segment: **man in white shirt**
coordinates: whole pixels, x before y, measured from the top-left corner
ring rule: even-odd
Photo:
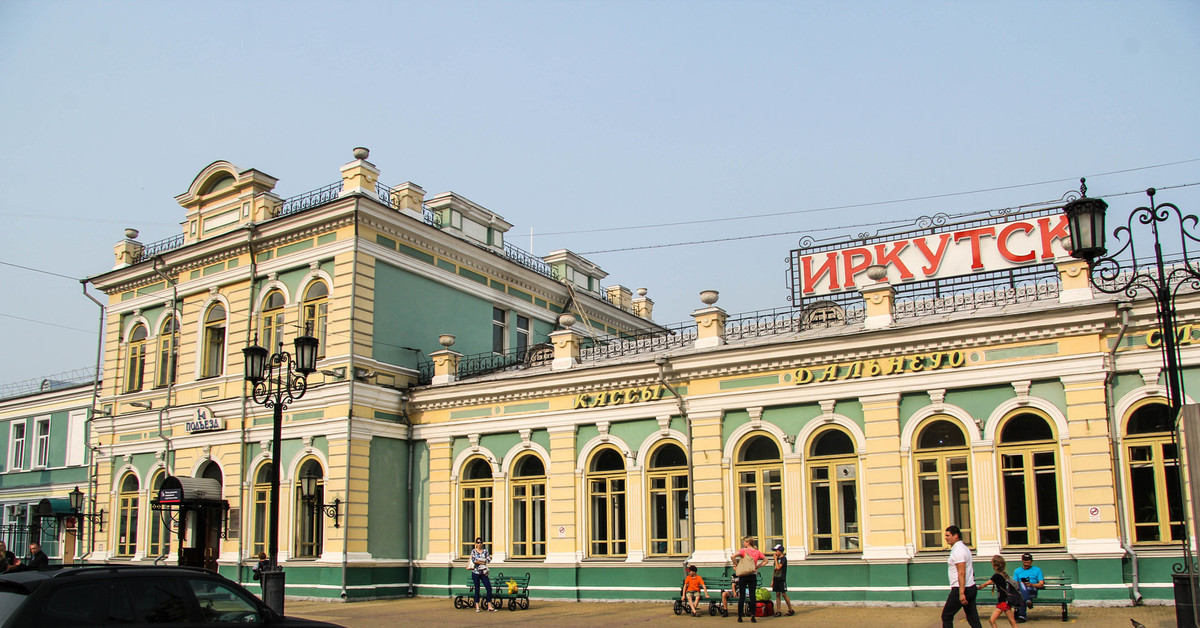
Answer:
[[[945,528],[944,539],[951,547],[948,563],[948,573],[951,589],[941,615],[943,628],[952,628],[954,617],[960,608],[964,610],[968,624],[973,628],[981,628],[976,604],[977,588],[975,581],[971,551],[961,539],[961,531],[956,525]]]

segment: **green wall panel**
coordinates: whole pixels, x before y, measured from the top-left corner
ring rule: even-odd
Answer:
[[[1065,390],[1060,380],[1049,380],[1047,381],[1034,382],[1031,384],[1029,396],[1044,399],[1050,402],[1061,411],[1065,413],[1067,408]]]
[[[963,408],[972,418],[985,422],[995,409],[1002,403],[1015,397],[1015,392],[1011,386],[994,386],[959,390],[946,391],[945,403]]]
[[[491,350],[492,318],[492,303],[488,301],[380,262],[376,266],[375,284],[374,341],[372,357],[383,362],[413,368],[417,366],[417,353],[400,347],[406,346],[421,349],[425,356],[443,348],[438,343],[439,333],[450,333],[456,336],[455,351],[467,355]]]
[[[376,559],[392,559],[409,557],[405,522],[412,521],[408,500],[408,441],[376,437],[371,440],[369,461],[370,495],[368,506],[368,552]]]

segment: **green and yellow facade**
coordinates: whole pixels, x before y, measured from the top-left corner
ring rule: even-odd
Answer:
[[[788,548],[792,598],[804,602],[880,604],[936,603],[946,598],[944,526],[962,527],[983,571],[990,555],[1032,552],[1046,573],[1072,576],[1079,605],[1172,600],[1170,570],[1181,554],[1183,464],[1164,413],[1165,384],[1153,303],[1136,301],[1130,309],[1090,290],[1079,262],[1060,258],[1058,284],[1036,299],[926,315],[901,315],[887,279],[862,287],[862,308],[831,318],[784,312],[757,319],[731,316],[710,296],[686,325],[667,330],[653,322],[646,292],[599,285],[604,271],[568,250],[526,260],[502,241],[510,223],[453,192],[427,197],[415,183],[386,187],[365,154],[342,168],[342,183],[286,200],[275,195],[273,177],[216,161],[178,199],[185,212],[183,239],[164,247],[126,240],[116,246],[117,267],[88,279],[107,299],[101,385],[87,438],[86,484],[113,517],[86,552],[90,561],[177,561],[179,542],[148,505],[165,475],[217,478],[229,513],[210,552],[220,571],[251,586],[249,567],[265,542],[265,464],[281,464],[280,548],[290,596],[348,600],[461,592],[466,552],[475,535],[485,537],[496,557],[492,572],[532,574],[532,596],[559,599],[659,599],[677,590],[683,560],[719,569],[744,535]],[[322,355],[305,395],[284,412],[282,452],[271,452],[271,413],[248,398],[240,350],[251,343],[289,343],[303,328],[319,336]],[[1186,293],[1178,301],[1185,383],[1196,381],[1200,330],[1193,327],[1200,300]],[[296,480],[308,470],[320,475],[323,504],[339,499],[338,523],[299,501]],[[522,356],[498,369],[471,369],[477,353]]]

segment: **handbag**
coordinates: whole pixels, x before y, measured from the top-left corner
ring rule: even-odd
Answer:
[[[735,575],[739,576],[745,576],[755,573],[757,569],[755,560],[746,553],[742,553],[739,558],[734,570]]]

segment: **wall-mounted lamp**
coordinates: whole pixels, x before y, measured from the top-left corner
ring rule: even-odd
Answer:
[[[375,378],[378,375],[375,371],[363,368],[355,367],[355,378],[360,381],[364,381]]]
[[[76,485],[73,491],[68,494],[69,504],[75,516],[85,520],[97,523],[100,533],[104,533],[104,510],[100,509],[98,513],[89,514],[81,512],[84,494]]]
[[[146,409],[152,409],[152,401],[129,401],[129,405],[139,408]]]
[[[338,518],[340,507],[340,499],[336,497],[332,504],[319,504],[316,497],[317,485],[319,478],[313,474],[311,469],[308,469],[300,479],[301,491],[301,499],[311,510],[316,511],[319,507],[325,514],[325,515],[334,519],[334,527],[339,529],[340,525]]]

